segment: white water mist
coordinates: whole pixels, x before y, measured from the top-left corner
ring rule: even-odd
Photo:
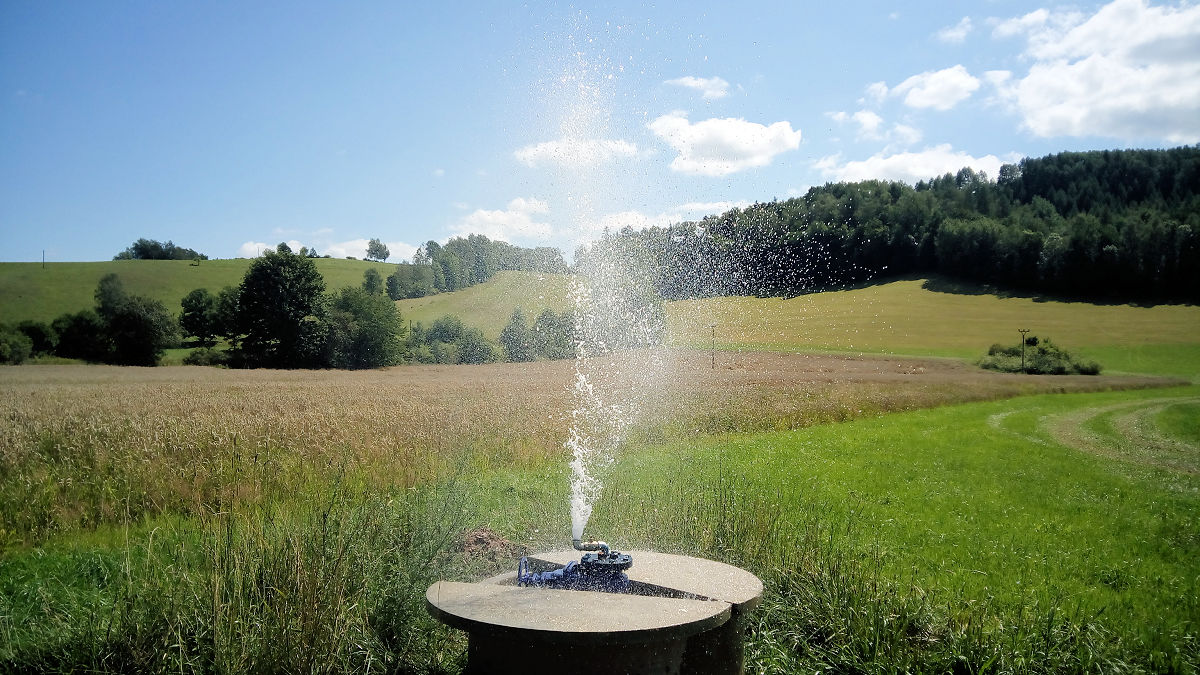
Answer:
[[[576,274],[571,294],[575,320],[577,358],[571,390],[574,405],[566,448],[570,451],[572,539],[581,538],[601,491],[605,476],[630,428],[643,413],[648,397],[659,392],[664,360],[659,348],[664,330],[662,307],[639,257],[595,241],[576,254]],[[592,21],[580,11],[563,31],[547,35],[552,66],[539,83],[538,98],[545,104],[540,118],[555,121],[557,137],[533,147],[528,160],[551,172],[557,202],[567,208],[577,244],[587,244],[599,230],[598,225],[612,209],[612,195],[630,196],[629,190],[649,189],[638,177],[633,145],[613,129],[612,114],[625,71],[632,65],[627,49],[620,49],[621,59],[611,59],[605,46],[631,38],[629,28]],[[610,221],[618,229],[625,223]]]

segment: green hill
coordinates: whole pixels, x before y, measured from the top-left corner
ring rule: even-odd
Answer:
[[[495,340],[510,319],[514,309],[520,306],[531,323],[541,311],[548,308],[560,313],[570,307],[568,296],[571,276],[566,275],[529,272],[503,271],[497,273],[491,280],[462,290],[396,302],[405,321],[420,322],[427,326],[442,315],[453,314],[459,316],[466,324],[480,328],[489,339]]]
[[[1026,297],[1002,297],[959,284],[952,293],[932,289],[945,285],[921,279],[907,279],[850,290],[812,294],[791,298],[724,297],[672,302],[667,305],[670,340],[677,345],[707,348],[712,343],[714,323],[718,347],[778,350],[824,350],[979,358],[993,342],[1020,344],[1019,327],[1087,357],[1097,360],[1110,371],[1142,372],[1200,377],[1200,307],[1192,305],[1159,305],[1150,307],[1047,301]]]
[[[68,263],[47,263],[43,269],[42,263],[0,263],[0,322],[14,322],[28,319],[49,321],[64,313],[77,311],[94,306],[93,294],[100,278],[109,273],[117,273],[130,293],[147,296],[162,301],[170,311],[178,313],[180,300],[193,289],[204,287],[215,293],[225,286],[239,284],[251,259],[203,260],[199,266],[189,261],[139,260]],[[361,283],[364,270],[373,267],[386,277],[395,269],[394,264],[323,258],[315,261],[330,290]]]

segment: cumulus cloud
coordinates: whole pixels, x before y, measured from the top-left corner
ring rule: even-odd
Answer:
[[[844,112],[837,112],[830,114],[831,118],[840,123],[853,122],[856,126],[856,139],[860,141],[867,140],[875,141],[882,140],[900,146],[909,146],[919,141],[922,136],[920,131],[910,126],[898,123],[886,128],[882,117],[872,111],[861,110],[851,114]]]
[[[1014,19],[997,22],[993,32],[996,37],[1024,37],[1026,44],[1024,56],[1032,62],[1029,72],[1022,78],[1004,78],[997,82],[997,93],[1022,116],[1023,126],[1038,136],[1104,136],[1129,140],[1153,138],[1175,143],[1200,142],[1200,5],[1150,6],[1143,0],[1115,0],[1089,16],[1075,12],[1052,12],[1042,9]]]
[[[647,127],[679,153],[670,165],[673,170],[688,174],[710,176],[723,176],[747,169],[769,165],[776,155],[799,147],[802,132],[793,129],[788,121],[777,122],[768,126],[736,118],[715,118],[693,123],[687,119],[686,113],[673,112],[650,121]]]
[[[953,44],[960,44],[964,42],[967,36],[973,29],[972,20],[968,17],[963,17],[956,25],[943,28],[936,33],[937,38],[943,42]]]
[[[369,240],[364,237],[340,242],[330,243],[323,246],[316,245],[318,253],[322,255],[329,255],[334,258],[344,258],[348,256],[362,259],[366,258]],[[388,259],[393,261],[410,259],[417,249],[414,245],[399,241],[383,241],[384,245],[388,248],[390,254]]]
[[[865,110],[860,110],[852,114],[841,111],[833,113],[829,116],[839,123],[854,122],[857,126],[857,138],[862,139],[877,139],[881,138],[880,128],[883,123],[883,118],[871,111]]]
[[[637,145],[623,140],[595,139],[574,139],[564,138],[525,146],[515,151],[514,155],[517,160],[531,167],[535,167],[547,164],[555,164],[568,167],[580,167],[598,164],[622,157],[634,157],[637,153]]]
[[[826,157],[816,162],[815,167],[831,180],[852,182],[871,179],[894,180],[912,183],[942,175],[948,172],[953,173],[964,167],[985,172],[991,177],[996,177],[1002,164],[1016,160],[1016,156],[1003,160],[991,154],[980,157],[974,157],[962,151],[955,151],[950,144],[942,144],[917,152],[905,152],[893,154],[879,153],[865,160],[853,161],[843,161],[840,155]]]
[[[242,258],[253,258],[258,256],[267,251],[274,251],[279,243],[269,244],[264,242],[246,241],[239,247],[237,257]],[[286,242],[293,251],[298,251],[302,244],[296,240],[289,240]]]
[[[478,209],[465,216],[451,228],[457,235],[480,234],[493,239],[511,242],[516,239],[546,240],[554,233],[550,224],[537,221],[538,217],[549,212],[549,205],[542,200],[534,199],[516,198],[509,202],[506,209],[492,210]]]
[[[587,238],[598,235],[605,230],[618,231],[627,227],[636,230],[641,230],[653,227],[665,227],[683,222],[700,220],[705,216],[723,213],[734,208],[747,208],[752,202],[740,200],[736,201],[692,202],[677,205],[657,214],[648,214],[635,210],[631,210],[607,214],[588,224]]]
[[[685,87],[699,91],[705,100],[711,100],[721,98],[728,94],[729,82],[720,77],[702,78],[691,76],[687,76],[665,81],[666,84]]]
[[[917,108],[932,108],[938,110],[948,110],[967,98],[981,86],[979,80],[972,76],[961,64],[938,71],[927,71],[908,78],[889,91],[891,96],[903,96],[904,105]]]
[[[876,103],[881,103],[886,97],[888,93],[888,88],[883,80],[869,84],[866,88],[864,100]]]

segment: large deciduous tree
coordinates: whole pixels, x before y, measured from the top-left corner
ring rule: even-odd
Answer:
[[[378,238],[374,238],[369,241],[367,248],[367,253],[366,258],[369,260],[374,260],[382,262],[387,260],[390,255],[390,251],[386,245],[381,242]]]
[[[327,334],[326,346],[326,363],[334,368],[357,369],[375,368],[395,365],[401,363],[404,328],[399,312],[394,303],[382,294],[368,292],[361,288],[348,287],[343,289],[332,298],[326,317]]]
[[[384,291],[384,282],[380,273],[372,267],[364,272],[364,276],[361,288],[369,294],[374,295],[382,294]]]
[[[178,342],[178,331],[176,323],[162,302],[142,296],[128,295],[116,274],[108,274],[100,280],[95,293],[97,314],[103,327],[101,336],[93,336],[92,340],[103,340],[107,357],[103,360],[121,365],[153,366],[157,365],[165,348]]]
[[[524,362],[533,361],[536,356],[531,331],[523,311],[519,306],[514,311],[509,322],[499,335],[499,342],[505,353],[507,360],[511,362]]]
[[[251,264],[240,286],[233,329],[240,337],[238,355],[248,366],[291,368],[313,366],[320,362],[323,338],[322,314],[325,282],[311,259],[294,254],[282,243],[275,252],[267,252]]]
[[[218,313],[217,297],[205,288],[199,288],[192,291],[182,299],[181,306],[182,310],[179,319],[179,323],[185,334],[196,338],[205,345],[211,345],[214,336],[221,333],[221,322]]]

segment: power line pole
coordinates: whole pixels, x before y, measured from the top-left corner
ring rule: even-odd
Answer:
[[[715,331],[716,323],[711,323],[710,327],[712,331],[712,338],[711,355],[712,369],[715,370]]]
[[[1030,329],[1018,329],[1019,333],[1021,333],[1022,363],[1022,372],[1027,372],[1026,367],[1025,346],[1026,348],[1026,334],[1030,332]]]

